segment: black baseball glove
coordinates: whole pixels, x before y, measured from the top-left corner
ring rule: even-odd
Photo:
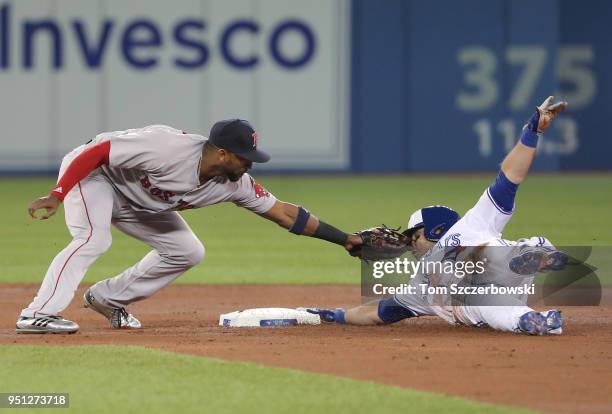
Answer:
[[[401,233],[396,229],[389,228],[384,225],[375,227],[357,232],[356,234],[360,236],[363,241],[363,244],[355,247],[349,251],[350,255],[366,260],[371,261],[390,259],[398,257],[404,254],[409,248],[411,241],[409,237]]]

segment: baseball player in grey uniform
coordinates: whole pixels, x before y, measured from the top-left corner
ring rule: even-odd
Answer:
[[[204,247],[177,211],[203,207],[223,202],[232,202],[278,224],[295,234],[315,237],[341,245],[350,250],[363,242],[359,236],[345,233],[318,219],[303,207],[278,200],[247,173],[253,162],[261,163],[269,161],[269,155],[258,147],[258,134],[246,120],[232,119],[218,122],[211,129],[209,138],[161,125],[104,133],[66,155],[61,164],[58,181],[51,194],[31,202],[29,212],[33,219],[49,219],[64,202],[65,220],[73,239],[52,261],[35,298],[21,313],[16,324],[17,333],[74,333],[80,328],[76,323],[58,316],[70,303],[89,266],[111,246],[111,224],[123,232],[149,245],[152,249],[142,260],[115,277],[98,282],[87,290],[84,296],[85,305],[108,319],[112,328],[141,328],[140,322],[125,309],[129,304],[149,297],[201,261],[204,256]],[[35,213],[40,209],[46,210],[39,218]]]
[[[497,330],[523,333],[532,335],[561,334],[563,322],[560,311],[554,310],[538,312],[525,305],[525,297],[511,296],[491,300],[491,296],[465,297],[458,304],[451,295],[423,293],[422,287],[448,287],[461,284],[476,288],[490,285],[505,287],[531,284],[537,272],[562,269],[567,262],[567,255],[556,250],[548,240],[541,236],[511,241],[502,238],[502,231],[511,218],[515,207],[515,195],[519,185],[526,177],[535,156],[538,139],[549,126],[557,114],[565,109],[567,102],[553,103],[552,95],[540,105],[524,129],[520,140],[504,160],[497,178],[484,192],[476,204],[462,218],[453,210],[444,206],[432,206],[419,209],[410,216],[405,234],[412,239],[410,248],[415,258],[425,265],[420,269],[427,269],[427,263],[467,262],[476,250],[480,259],[487,263],[485,272],[465,279],[456,276],[456,271],[421,270],[409,281],[415,293],[403,293],[348,310],[311,308],[309,312],[319,314],[323,321],[364,325],[393,323],[403,319],[422,316],[437,316],[450,323],[481,327],[487,326]]]

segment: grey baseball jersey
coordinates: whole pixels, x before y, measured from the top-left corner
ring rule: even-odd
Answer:
[[[155,212],[203,207],[223,202],[229,201],[258,213],[264,213],[272,207],[276,200],[274,196],[259,186],[251,176],[245,173],[238,182],[232,182],[224,177],[217,177],[200,186],[199,175],[203,146],[207,139],[198,134],[189,134],[166,125],[152,125],[143,128],[103,133],[97,136],[91,143],[99,143],[110,139],[111,147],[108,166],[101,167],[102,172],[109,180],[115,188],[130,204],[133,209],[138,211]]]
[[[54,259],[48,269],[37,295],[29,306],[21,311],[22,316],[57,315],[69,305],[89,266],[111,246],[111,223],[126,234],[144,242],[153,249],[140,261],[117,276],[103,280],[90,288],[95,300],[105,305],[119,308],[152,295],[203,259],[205,248],[176,210],[202,207],[228,201],[257,213],[266,213],[277,200],[246,173],[235,183],[224,177],[216,177],[200,186],[199,175],[203,147],[207,138],[162,125],[153,125],[142,128],[100,134],[89,144],[80,146],[64,157],[60,171],[60,177],[76,157],[90,145],[110,140],[109,164],[96,169],[73,188],[63,201],[66,223],[73,239]]]

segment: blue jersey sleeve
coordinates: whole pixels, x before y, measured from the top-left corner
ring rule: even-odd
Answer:
[[[494,205],[503,213],[510,214],[514,209],[514,204],[516,193],[518,188],[518,184],[512,183],[501,170],[496,179],[488,189],[487,193]]]

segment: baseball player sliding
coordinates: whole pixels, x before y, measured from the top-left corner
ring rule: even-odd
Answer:
[[[567,261],[567,255],[556,250],[545,238],[539,237],[524,239],[514,242],[503,239],[501,233],[513,214],[517,189],[526,177],[535,156],[538,140],[557,115],[567,107],[566,101],[553,104],[552,95],[540,105],[523,130],[520,140],[503,161],[497,178],[484,192],[474,207],[467,212],[463,218],[450,208],[442,206],[433,206],[420,209],[411,215],[404,235],[410,238],[409,248],[417,260],[427,263],[468,260],[476,249],[482,258],[487,257],[486,272],[466,282],[473,287],[488,285],[507,286],[531,282],[538,271],[557,270],[563,268]],[[452,281],[457,279],[456,275],[435,271],[419,271],[409,284],[415,287],[415,294],[397,294],[389,298],[347,310],[311,308],[307,311],[320,315],[323,321],[358,325],[389,324],[407,318],[431,315],[437,315],[452,324],[461,324],[536,335],[561,334],[563,322],[560,311],[552,310],[540,313],[526,306],[525,301],[518,298],[510,298],[503,303],[495,302],[484,304],[477,297],[472,307],[469,300],[458,304],[448,301],[449,297],[422,293],[420,286],[449,286]]]
[[[44,220],[52,216],[63,201],[67,226],[73,239],[52,261],[36,296],[22,312],[16,323],[16,333],[74,333],[80,328],[76,323],[58,316],[70,303],[89,266],[111,246],[111,223],[126,234],[146,243],[153,248],[142,260],[115,277],[98,282],[87,290],[84,296],[85,305],[108,319],[112,328],[141,328],[141,323],[125,309],[129,304],[149,297],[204,259],[204,247],[177,211],[203,207],[223,202],[232,202],[278,224],[295,234],[315,237],[341,245],[349,251],[362,244],[361,236],[346,233],[318,219],[303,207],[278,200],[247,173],[253,162],[261,163],[269,161],[270,155],[258,148],[258,135],[248,121],[232,119],[218,122],[211,129],[209,138],[161,125],[104,133],[66,155],[62,161],[57,184],[50,194],[32,202],[28,210],[32,218]],[[36,216],[39,209],[47,210],[40,216]]]

